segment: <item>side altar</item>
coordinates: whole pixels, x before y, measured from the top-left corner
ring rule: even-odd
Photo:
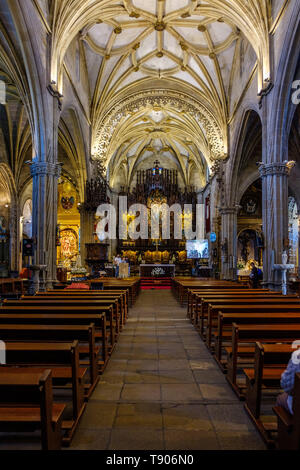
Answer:
[[[152,278],[153,277],[175,277],[175,265],[173,264],[141,264],[139,268],[139,273],[142,278],[148,277]]]

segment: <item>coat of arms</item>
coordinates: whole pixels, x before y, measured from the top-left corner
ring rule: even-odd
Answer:
[[[74,197],[73,196],[69,197],[64,197],[64,195],[61,199],[61,204],[64,210],[71,210],[73,208],[75,201]]]

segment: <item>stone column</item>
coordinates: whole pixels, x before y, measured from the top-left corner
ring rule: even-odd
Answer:
[[[113,261],[114,257],[117,253],[118,249],[118,240],[116,239],[111,239],[113,240],[109,240],[110,245],[109,250],[109,257],[110,261]],[[111,203],[114,207],[116,212],[117,218],[117,222],[119,219],[118,208],[119,205],[118,200],[119,202],[119,197],[117,193],[111,193],[110,195]],[[118,233],[117,236],[118,238]]]
[[[82,265],[87,268],[86,260],[87,256],[86,247],[86,243],[94,243],[94,225],[95,213],[84,210],[84,205],[81,205],[80,209],[80,231],[81,235],[80,239],[81,245],[81,255]]]
[[[224,207],[220,209],[221,221],[221,279],[226,280],[236,280],[237,274],[236,270],[237,252],[237,208],[228,207]]]
[[[19,271],[20,263],[20,213],[18,205],[15,202],[11,205],[10,210],[9,224],[10,228],[10,269],[13,271]]]
[[[35,242],[35,248],[33,265],[47,265],[45,280],[41,279],[41,289],[45,288],[50,289],[53,287],[53,282],[56,282],[56,237],[57,215],[57,182],[61,172],[61,164],[37,161],[33,160],[31,164],[31,173],[33,180],[33,198],[32,221],[32,231]]]
[[[281,273],[273,269],[274,264],[280,264],[283,252],[288,240],[288,177],[295,162],[277,162],[272,163],[263,164],[259,167],[260,175],[262,179],[262,208],[264,243],[265,247],[263,256],[264,286],[273,289],[281,289]]]
[[[221,228],[221,218],[222,217],[218,216],[217,217],[213,217],[212,222],[211,221],[212,232],[216,233],[217,238],[216,242],[212,243],[210,243],[210,264],[212,268],[212,277],[215,278],[220,278],[220,269],[221,265],[220,258],[220,252]]]

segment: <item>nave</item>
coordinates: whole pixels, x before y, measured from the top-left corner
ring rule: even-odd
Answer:
[[[142,291],[131,311],[126,325],[121,335],[108,365],[88,404],[71,446],[70,450],[179,450],[257,450],[266,449],[264,444],[245,411],[243,405],[232,391],[222,373],[198,334],[186,317],[186,307],[182,309],[169,290],[158,291]]]

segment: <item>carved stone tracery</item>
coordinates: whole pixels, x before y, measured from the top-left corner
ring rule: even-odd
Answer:
[[[202,129],[204,129],[210,149],[212,160],[222,159],[226,158],[225,150],[224,137],[222,133],[221,127],[212,114],[204,105],[197,102],[186,95],[164,90],[153,90],[130,97],[113,107],[97,124],[97,132],[95,138],[95,146],[97,149],[97,159],[108,161],[110,157],[109,150],[110,144],[114,133],[119,123],[128,113],[137,112],[144,108],[157,106],[162,107],[168,106],[179,111],[183,110],[192,115]]]

